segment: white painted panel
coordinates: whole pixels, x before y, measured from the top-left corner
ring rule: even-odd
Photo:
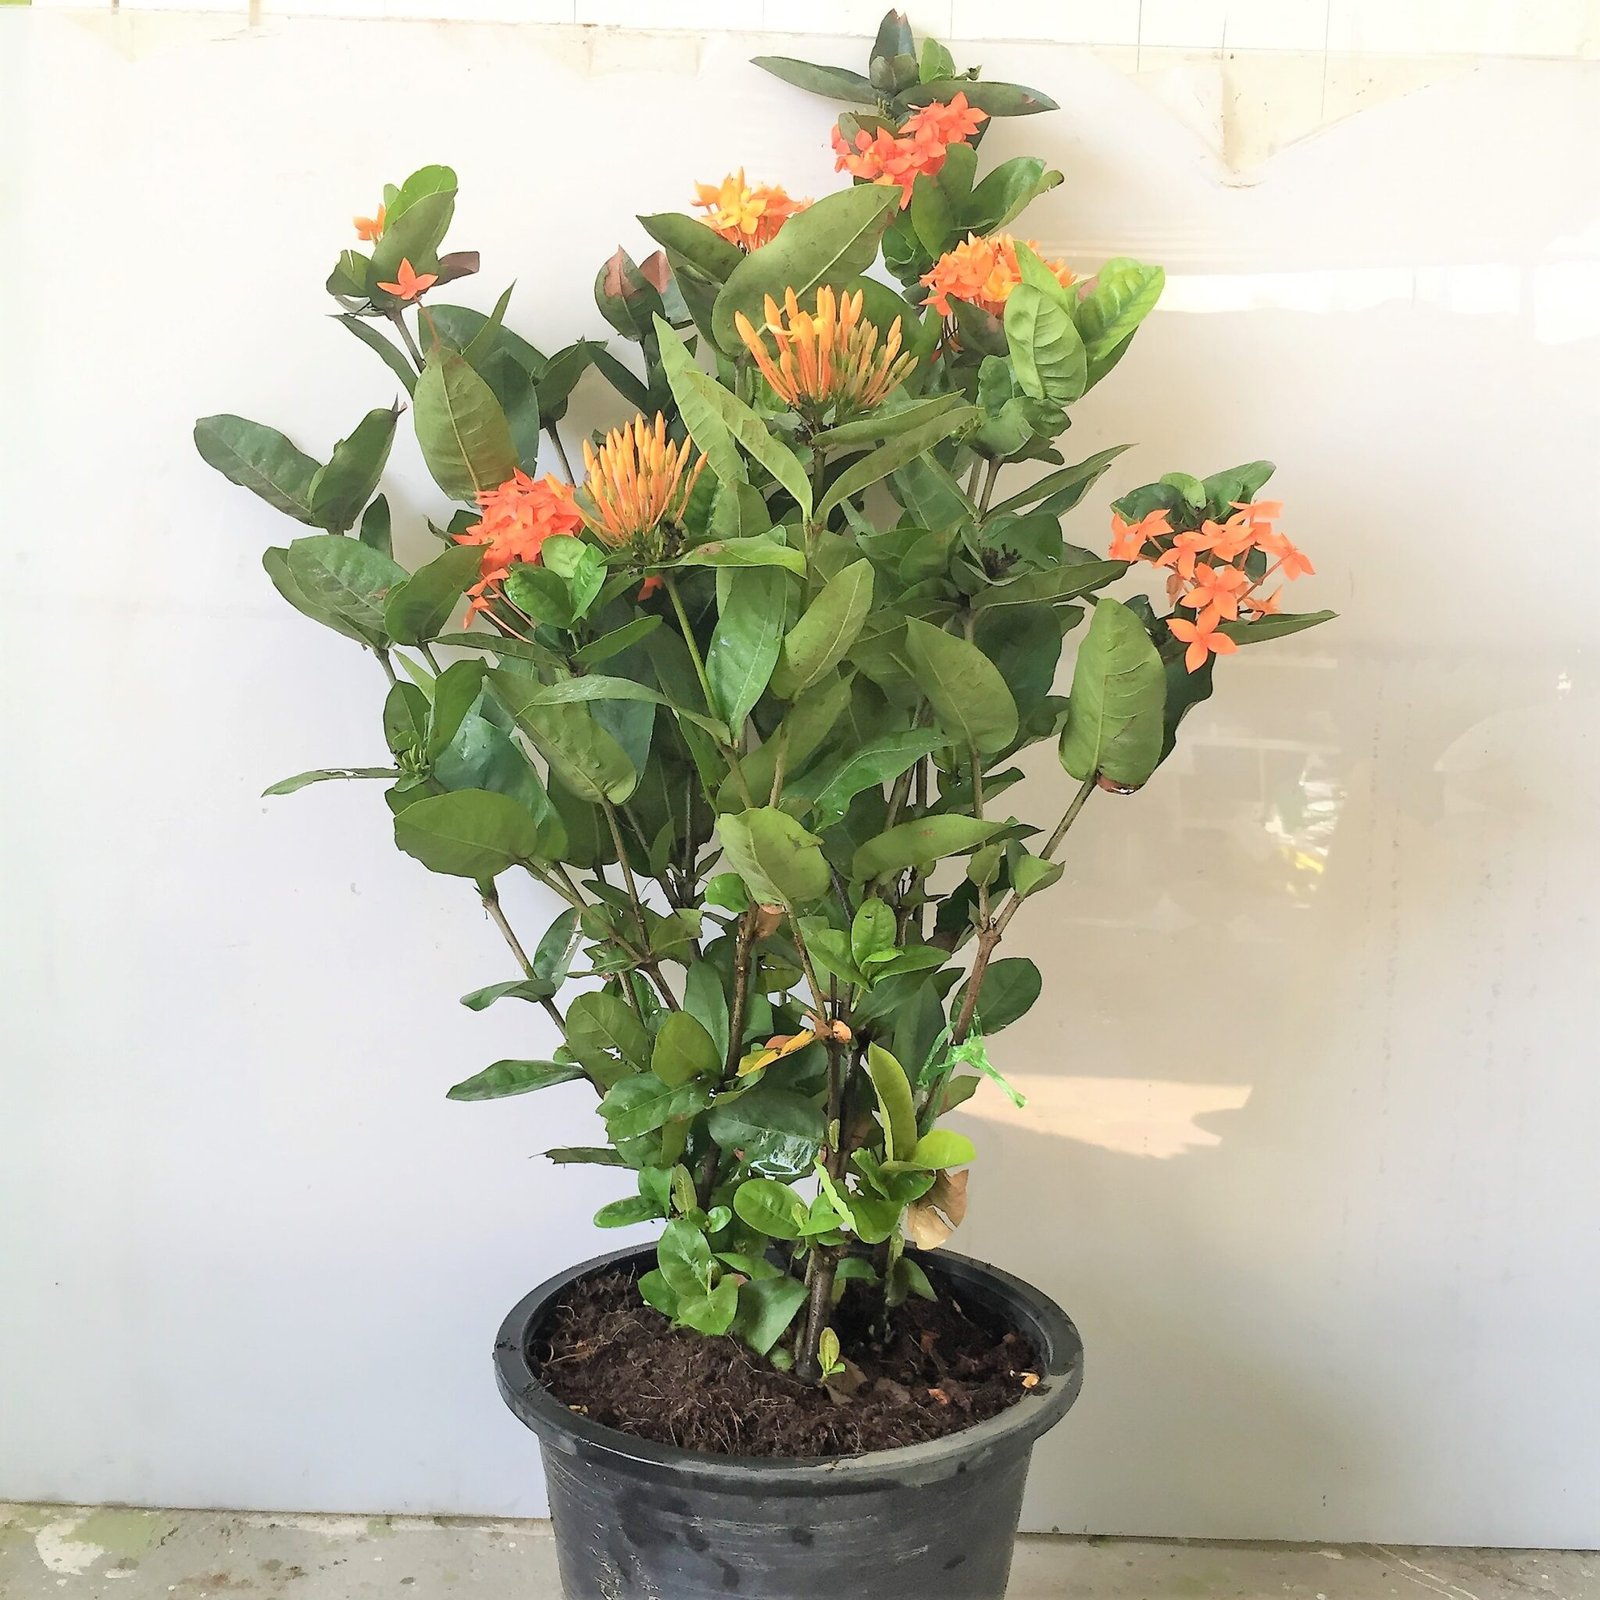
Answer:
[[[986,158],[1037,148],[1068,174],[1027,228],[1087,270],[1123,248],[1171,265],[1170,298],[1071,431],[1074,455],[1137,439],[1107,488],[1267,453],[1338,626],[1225,664],[1223,695],[1194,714],[1181,755],[1143,795],[1086,811],[1064,889],[1015,925],[1045,967],[1050,1002],[995,1045],[1034,1100],[1026,1118],[982,1097],[967,1122],[982,1150],[964,1246],[1034,1276],[1079,1317],[1090,1351],[1082,1404],[1037,1454],[1029,1526],[1149,1534],[1580,1545],[1600,1543],[1597,1176],[1596,672],[1600,198],[1592,165],[1557,157],[1597,148],[1600,97],[1590,64],[1363,61],[1348,75],[1295,55],[1250,69],[1157,50],[1135,77],[1083,50],[986,46],[988,71],[1038,84],[1071,110],[994,129]],[[454,997],[507,971],[471,893],[397,857],[375,791],[327,787],[266,803],[259,790],[288,771],[379,755],[377,668],[282,607],[257,562],[287,525],[203,468],[187,441],[194,416],[223,408],[276,421],[322,450],[392,383],[326,315],[321,278],[381,181],[441,158],[463,174],[457,241],[484,252],[478,303],[515,275],[514,326],[550,344],[600,327],[583,286],[618,240],[644,248],[632,215],[685,204],[693,181],[738,165],[812,194],[833,187],[826,107],[746,67],[758,40],[400,23],[66,16],[0,8],[0,293],[13,311],[0,397],[8,752],[0,1197],[0,1495],[372,1511],[538,1512],[535,1448],[494,1397],[487,1348],[499,1315],[534,1280],[599,1244],[586,1219],[617,1187],[603,1173],[554,1174],[531,1153],[594,1132],[577,1086],[494,1106],[447,1105],[443,1086],[495,1057],[548,1047],[538,1013],[468,1015]],[[435,499],[408,444],[396,450],[397,511],[412,552]],[[1043,814],[1061,782],[1044,759],[1017,804]],[[512,913],[530,929],[551,909],[522,891]]]

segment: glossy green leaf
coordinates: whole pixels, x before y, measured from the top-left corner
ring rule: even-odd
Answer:
[[[934,101],[948,103],[957,92],[966,94],[969,104],[994,117],[1029,115],[1057,109],[1057,103],[1038,91],[1005,82],[956,78],[922,83],[906,91],[901,98],[913,105],[926,105]]]
[[[842,818],[857,793],[891,782],[920,760],[948,742],[946,735],[924,729],[910,729],[884,734],[859,746],[843,748],[833,760],[820,763],[806,778],[788,786],[787,799],[804,804],[817,828],[825,831]]]
[[[895,436],[851,465],[830,486],[817,508],[817,519],[825,519],[832,510],[879,482],[911,461],[923,457],[944,440],[958,436],[976,424],[983,416],[977,407],[963,406],[944,411]]]
[[[1248,622],[1225,622],[1220,625],[1220,631],[1242,645],[1286,637],[1336,618],[1338,614],[1330,609],[1311,613],[1286,613],[1276,614]]]
[[[1008,824],[1000,821],[982,820],[958,814],[938,814],[899,824],[863,844],[855,853],[850,874],[857,880],[867,880],[928,864],[943,857],[976,849]]]
[[[1063,182],[1062,172],[1049,169],[1039,158],[1019,156],[1001,163],[975,186],[959,218],[962,230],[986,235],[1002,229],[1034,199]]]
[[[674,1322],[710,1337],[718,1337],[730,1332],[737,1317],[739,1298],[739,1286],[735,1279],[728,1277],[719,1282],[704,1295],[679,1296]]]
[[[508,480],[519,463],[506,416],[488,383],[457,351],[442,347],[431,355],[414,391],[414,419],[423,458],[439,487],[454,499],[475,504],[479,494]]]
[[[1128,258],[1117,258],[1106,263],[1096,276],[1094,288],[1077,302],[1076,321],[1087,356],[1094,363],[1104,362],[1118,346],[1126,341],[1155,306],[1165,285],[1164,270],[1157,266],[1147,266]]]
[[[729,1331],[738,1337],[759,1355],[767,1355],[784,1335],[807,1298],[807,1291],[803,1282],[786,1273],[768,1278],[751,1279],[738,1287],[738,1311]]]
[[[777,668],[772,677],[772,690],[783,698],[792,700],[823,678],[843,660],[855,642],[872,604],[874,578],[871,562],[863,559],[850,563],[828,581],[784,639]]]
[[[733,320],[740,311],[758,328],[763,321],[763,301],[768,294],[780,302],[791,287],[803,305],[818,285],[865,273],[876,258],[879,240],[899,201],[898,189],[877,185],[862,185],[830,193],[790,219],[770,243],[751,253],[734,269],[716,299],[712,320],[717,343],[731,354],[743,348]]]
[[[952,741],[985,755],[1007,748],[1017,738],[1018,718],[1015,701],[1000,671],[974,644],[913,617],[906,624],[906,647],[917,673],[918,684]]]
[[[379,494],[365,509],[361,518],[359,534],[360,541],[375,549],[381,554],[392,557],[391,516],[387,499]]]
[[[789,1186],[775,1180],[757,1177],[744,1181],[734,1193],[733,1208],[739,1219],[760,1233],[774,1239],[793,1240],[800,1238],[804,1203]]]
[[[975,1159],[976,1151],[970,1138],[952,1130],[936,1128],[919,1138],[907,1157],[909,1164],[927,1171],[935,1171],[968,1165]]]
[[[202,418],[194,425],[194,444],[204,460],[235,484],[251,490],[274,507],[303,523],[318,526],[310,489],[319,465],[276,429],[233,415],[223,414]]]
[[[735,733],[744,727],[745,721],[767,687],[778,659],[783,637],[786,585],[781,572],[771,567],[751,567],[730,572],[723,605],[704,660],[717,713]]]
[[[641,216],[637,219],[648,235],[668,251],[669,257],[676,256],[715,283],[723,283],[744,258],[744,253],[735,245],[724,239],[701,220],[683,214],[664,213]]]
[[[707,1130],[721,1149],[736,1154],[743,1167],[761,1176],[783,1180],[801,1177],[812,1169],[826,1134],[822,1112],[812,1098],[774,1084],[762,1083],[731,1095],[720,1096],[707,1115]]]
[[[976,1014],[981,1031],[989,1036],[1008,1026],[1027,1012],[1038,998],[1042,987],[1042,980],[1036,965],[1028,958],[1005,958],[989,963],[980,993]],[[965,1000],[967,985],[963,984],[952,1002],[952,1015],[959,1014]]]
[[[463,790],[419,799],[394,817],[395,845],[433,871],[478,880],[488,880],[513,865],[538,858],[540,842],[538,825],[528,811],[506,795],[483,790]]]
[[[1085,348],[1069,312],[1042,291],[1025,282],[1014,289],[1006,301],[1004,327],[1017,382],[1025,394],[1067,405],[1081,396],[1087,384],[1088,365]]]
[[[993,507],[988,520],[1035,506],[1045,514],[1059,517],[1075,507],[1116,458],[1132,447],[1120,445],[1099,452],[1074,465],[1063,467],[1044,476],[1024,490]]]
[[[774,536],[762,535],[714,540],[689,548],[677,558],[676,565],[684,567],[736,568],[743,567],[780,567],[797,574],[804,574],[805,560],[803,552],[780,543]]]
[[[1069,717],[1060,742],[1060,758],[1068,773],[1082,781],[1097,774],[1120,789],[1136,789],[1146,782],[1162,757],[1165,672],[1159,655],[1137,615],[1118,601],[1101,597],[1079,650],[1074,671]]]
[[[881,406],[865,416],[817,434],[811,440],[815,449],[838,452],[880,444],[932,421],[938,417],[966,405],[960,394],[944,394],[910,402],[892,411]]]
[[[572,792],[593,805],[605,800],[620,804],[630,798],[639,776],[622,746],[597,721],[588,707],[580,702],[550,702],[545,685],[504,668],[493,669],[488,676],[501,703]]]
[[[388,459],[400,411],[399,406],[371,410],[350,436],[337,442],[328,463],[317,470],[312,479],[309,490],[316,525],[338,534],[350,529],[372,497]]]
[[[567,1011],[566,1040],[569,1049],[589,1070],[605,1072],[609,1066],[616,1065],[640,1074],[648,1072],[652,1041],[632,1008],[618,996],[604,991],[590,991],[576,997]]]
[[[288,795],[310,785],[324,781],[362,779],[393,778],[399,775],[394,768],[363,767],[359,768],[313,769],[276,782],[263,791],[263,797],[270,797]]]
[[[1118,561],[1099,561],[1064,564],[1041,571],[1027,572],[983,588],[973,599],[973,608],[977,613],[999,607],[1048,603],[1072,598],[1101,588],[1124,575],[1129,563]]]
[[[651,1055],[651,1070],[662,1082],[674,1087],[702,1078],[714,1077],[721,1069],[723,1062],[714,1042],[704,1026],[686,1011],[670,1012],[662,1021]]]
[[[366,318],[346,312],[337,314],[335,319],[378,355],[410,394],[414,392],[418,374],[405,351],[382,333]],[[365,293],[364,282],[356,292],[364,297]]]
[[[384,628],[397,643],[411,645],[429,642],[437,638],[460,608],[464,591],[477,581],[483,553],[476,545],[455,545],[421,567],[390,591],[384,607]]]
[[[877,1095],[876,1116],[884,1132],[886,1153],[889,1160],[903,1159],[914,1148],[918,1137],[912,1089],[902,1065],[890,1052],[875,1043],[868,1046],[867,1069]]]
[[[876,91],[867,77],[844,68],[812,63],[782,56],[759,56],[752,59],[752,63],[793,86],[824,97],[860,105],[870,105],[876,100]]]
[[[529,1060],[501,1060],[447,1090],[447,1097],[459,1101],[474,1101],[500,1098],[525,1093],[583,1078],[583,1074],[578,1067],[549,1061]]]
[[[831,876],[818,838],[785,813],[767,806],[721,816],[718,827],[727,863],[740,875],[752,895],[764,903],[791,905],[817,899],[828,892]]]
[[[313,535],[293,541],[284,557],[287,572],[298,592],[315,611],[344,625],[342,631],[378,648],[388,642],[384,621],[384,604],[391,589],[405,578],[404,569],[372,547],[342,535]]]

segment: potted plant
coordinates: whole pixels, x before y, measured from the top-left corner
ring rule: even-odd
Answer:
[[[640,264],[618,251],[595,280],[597,306],[634,357],[585,340],[548,356],[505,326],[509,290],[486,315],[438,297],[478,257],[444,250],[457,180],[433,166],[390,188],[328,280],[344,325],[379,354],[406,391],[316,460],[270,427],[223,415],[196,424],[204,459],[306,527],[263,562],[288,603],[373,653],[387,681],[380,762],[297,774],[269,795],[336,778],[378,781],[401,851],[471,885],[516,967],[464,1004],[531,1003],[545,1055],[496,1062],[448,1091],[475,1101],[582,1083],[596,1100],[597,1142],[548,1157],[615,1168],[622,1192],[596,1224],[661,1223],[659,1243],[582,1263],[531,1293],[505,1322],[495,1356],[506,1401],[541,1437],[566,1591],[573,1596],[835,1595],[918,1596],[1001,1596],[1031,1447],[1078,1393],[1082,1349],[1066,1315],[1019,1279],[939,1249],[962,1219],[974,1145],[944,1118],[990,1079],[1009,1094],[989,1042],[1039,998],[1039,970],[1000,948],[1022,904],[1061,880],[1060,846],[1092,797],[1137,792],[1169,755],[1184,713],[1212,692],[1214,657],[1311,626],[1332,614],[1280,612],[1282,584],[1312,570],[1259,495],[1271,464],[1161,477],[1115,502],[1109,555],[1066,540],[1061,525],[1125,446],[1067,465],[1057,446],[1073,406],[1114,370],[1163,287],[1161,269],[1119,258],[1088,279],[1007,232],[1029,201],[1062,179],[1031,156],[977,170],[990,120],[1053,109],[1038,92],[982,79],[890,13],[864,75],[777,57],[758,63],[790,84],[847,102],[831,136],[850,186],[807,204],[737,176],[699,191],[698,211],[639,219],[660,249]],[[404,408],[444,497],[431,559],[398,563],[380,478]],[[575,382],[592,367],[638,415],[583,443],[580,477],[560,433]],[[1044,743],[1070,778],[1058,819],[1033,822],[1008,807],[1021,753]],[[527,873],[558,910],[537,940],[515,931],[496,885]],[[1068,694],[1054,687],[1067,635],[1076,635]],[[547,447],[563,474],[536,475]]]

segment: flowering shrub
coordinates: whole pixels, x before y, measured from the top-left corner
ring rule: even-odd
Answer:
[[[381,765],[302,772],[269,794],[332,778],[380,780],[399,848],[429,869],[468,880],[516,962],[513,976],[464,997],[472,1010],[509,1000],[540,1006],[561,1039],[546,1058],[498,1061],[449,1091],[469,1101],[587,1082],[605,1140],[548,1156],[618,1168],[634,1191],[601,1209],[598,1224],[665,1223],[643,1297],[683,1327],[736,1336],[814,1380],[846,1364],[829,1317],[849,1285],[895,1303],[934,1291],[907,1246],[936,1247],[962,1219],[972,1143],[941,1120],[997,1071],[988,1044],[1039,997],[1034,963],[996,952],[1022,903],[1061,879],[1061,843],[1094,793],[1137,791],[1171,753],[1182,716],[1211,693],[1215,659],[1328,618],[1280,611],[1284,584],[1312,571],[1260,494],[1272,466],[1257,461],[1203,478],[1172,472],[1115,502],[1109,558],[1065,539],[1062,526],[1124,446],[1067,465],[1057,446],[1075,406],[1114,370],[1163,288],[1161,269],[1121,258],[1085,275],[1004,231],[1061,176],[1030,156],[976,170],[991,120],[1052,109],[1042,95],[966,72],[890,13],[865,74],[773,57],[760,64],[789,83],[851,103],[832,133],[849,186],[804,205],[739,173],[697,194],[706,220],[669,212],[639,219],[661,249],[639,264],[621,250],[599,270],[594,297],[632,359],[590,340],[547,355],[505,326],[509,290],[487,315],[437,298],[478,257],[442,251],[455,203],[455,174],[429,166],[388,190],[328,279],[344,325],[381,357],[406,391],[421,455],[446,500],[433,556],[407,569],[393,557],[389,504],[378,489],[403,406],[375,409],[320,462],[265,425],[220,415],[196,425],[204,459],[307,528],[263,561],[289,604],[372,652],[387,678]],[[1077,786],[1058,821],[1042,827],[1007,808],[1022,751],[1048,741]],[[560,430],[575,383],[593,368],[636,415],[582,445],[578,479]],[[515,932],[496,888],[505,873],[527,873],[563,907],[536,942]],[[1104,593],[1133,568],[1153,578],[1166,606]],[[1055,688],[1066,635],[1077,634],[1069,694]]]

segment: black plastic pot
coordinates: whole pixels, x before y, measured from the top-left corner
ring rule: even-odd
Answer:
[[[1082,1383],[1082,1343],[1072,1322],[1053,1302],[1026,1283],[991,1266],[944,1251],[918,1257],[937,1286],[992,1312],[1029,1337],[1039,1352],[1042,1383],[1000,1416],[933,1442],[846,1458],[779,1460],[696,1453],[643,1441],[573,1413],[550,1395],[533,1371],[527,1354],[553,1304],[573,1282],[602,1270],[653,1266],[653,1248],[604,1254],[545,1282],[519,1303],[502,1325],[495,1357],[499,1388],[509,1407],[540,1438],[563,1585],[568,1600],[727,1600],[855,1600],[1003,1600],[1032,1445],[1073,1405]]]

